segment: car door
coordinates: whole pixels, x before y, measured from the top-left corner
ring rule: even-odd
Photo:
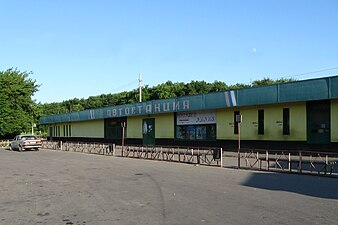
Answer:
[[[16,149],[17,147],[17,137],[19,136],[15,136],[12,142],[11,141],[11,145],[12,149]]]

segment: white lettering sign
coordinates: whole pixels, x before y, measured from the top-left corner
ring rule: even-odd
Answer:
[[[190,101],[188,100],[178,101],[180,100],[169,100],[171,101],[160,103],[156,103],[148,102],[144,105],[130,104],[132,105],[124,106],[119,106],[113,107],[107,110],[106,111],[106,116],[109,117],[119,117],[135,115],[140,115],[157,113],[166,112],[176,112],[181,110],[179,109],[188,110],[190,109]],[[206,119],[200,118],[201,122],[202,121]],[[94,114],[90,114],[90,116],[94,116]]]
[[[177,113],[177,125],[188,125],[207,124],[215,124],[216,122],[216,113],[214,112],[188,112],[186,113]]]

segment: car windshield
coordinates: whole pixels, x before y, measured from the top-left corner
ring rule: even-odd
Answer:
[[[24,140],[33,140],[37,139],[36,136],[22,136],[21,139]]]

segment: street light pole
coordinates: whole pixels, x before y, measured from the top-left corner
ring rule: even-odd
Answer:
[[[32,123],[31,130],[31,134],[34,135],[34,127],[36,127],[36,125],[33,121]]]
[[[122,132],[122,155],[123,157],[123,153],[125,141],[125,136],[124,138],[125,134],[125,130],[126,124],[125,122],[121,122]]]
[[[240,147],[241,149],[240,142],[240,122],[238,122],[238,170],[240,167]]]
[[[142,85],[141,72],[139,75],[139,102],[142,102]]]
[[[236,120],[238,128],[238,153],[237,151],[238,155],[238,170],[240,167],[240,156],[241,142],[240,144],[241,138],[241,132],[240,127],[241,127],[240,125],[242,121],[242,115],[238,114],[240,115],[236,115]]]

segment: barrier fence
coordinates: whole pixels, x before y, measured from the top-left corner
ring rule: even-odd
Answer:
[[[0,147],[9,147],[10,140],[0,140]]]
[[[187,163],[202,165],[225,167],[256,170],[277,172],[298,173],[302,173],[331,176],[338,176],[338,153],[315,152],[305,151],[294,151],[290,152],[269,150],[243,149],[238,153],[225,151],[221,148],[204,148],[156,146],[124,146],[112,144],[102,143],[70,142],[51,142],[47,141],[42,143],[42,148],[66,151],[114,156],[165,161]]]
[[[241,157],[238,161],[237,167],[245,169],[250,169],[270,171],[284,172],[295,173],[303,173],[323,175],[327,175],[338,176],[338,153],[320,152],[302,151],[290,152],[267,150],[241,150]]]
[[[223,153],[222,148],[198,148],[184,147],[180,147],[174,146],[176,147],[150,146],[125,146],[121,151],[121,156],[126,157],[139,158],[157,160],[176,162],[189,163],[202,165],[215,166],[222,166],[223,162],[222,163],[223,158],[222,155]]]
[[[188,147],[184,148],[180,147],[148,146],[123,146],[112,144],[97,143],[75,142],[51,142],[47,141],[42,143],[42,148],[66,151],[79,152],[93,154],[107,155],[124,157],[146,159],[166,161],[188,163],[203,165],[214,166],[223,166],[223,155],[222,157],[223,152],[221,148],[192,148]]]

